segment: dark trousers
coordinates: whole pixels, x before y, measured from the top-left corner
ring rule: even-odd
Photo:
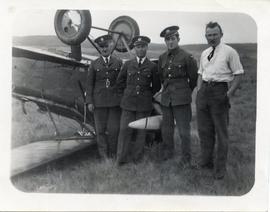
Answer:
[[[226,164],[228,148],[228,118],[230,105],[229,100],[227,96],[227,92],[228,88],[227,83],[203,83],[201,89],[198,91],[197,96],[196,104],[197,108],[197,119],[198,129],[201,145],[201,164],[204,165],[210,164],[214,164],[214,156],[215,142],[216,144],[216,160],[215,167],[216,171],[222,171],[226,170]],[[217,143],[216,140],[216,135],[217,137]]]
[[[186,161],[187,162],[189,162],[191,158],[190,147],[190,123],[192,114],[191,113],[191,107],[190,103],[185,105],[169,106],[170,107],[162,106],[163,118],[162,124],[162,128],[163,150],[163,159],[167,159],[173,157],[174,153],[174,120],[176,121],[176,125],[178,129],[180,138],[181,138],[182,159]]]
[[[118,139],[117,158],[117,163],[119,164],[129,162],[130,159],[136,161],[142,158],[145,142],[146,132],[145,130],[136,130],[128,127],[129,123],[138,119],[146,117],[150,115],[151,111],[142,111],[144,112],[134,111],[122,110],[120,126],[120,130]],[[132,136],[134,136],[134,145],[131,144]],[[132,149],[131,150],[131,145],[132,145]]]
[[[94,109],[94,114],[95,124],[97,135],[97,141],[98,149],[99,153],[102,158],[113,157],[116,155],[117,146],[117,142],[119,131],[120,122],[121,108],[118,106],[114,107],[98,107]]]

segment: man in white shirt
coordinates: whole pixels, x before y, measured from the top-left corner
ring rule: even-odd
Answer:
[[[238,87],[244,72],[238,53],[231,47],[221,42],[223,34],[222,30],[219,24],[215,22],[211,22],[206,25],[206,32],[205,36],[210,47],[203,51],[201,55],[197,84],[198,90],[196,103],[197,109],[197,115],[198,129],[201,145],[201,168],[205,168],[214,169],[214,175],[215,179],[222,179],[226,173],[226,165],[229,139],[228,137],[229,111],[230,105],[229,101]],[[216,157],[214,155],[215,143],[217,146]],[[212,159],[216,158],[215,163]]]

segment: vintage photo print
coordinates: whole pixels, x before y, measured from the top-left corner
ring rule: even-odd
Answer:
[[[5,75],[2,89],[8,112],[2,115],[9,125],[4,127],[1,181],[4,189],[0,197],[4,200],[3,210],[82,210],[127,211],[266,211],[268,204],[268,151],[267,118],[269,101],[265,95],[267,88],[267,47],[269,43],[266,18],[270,5],[256,2],[207,2],[200,4],[182,2],[169,4],[150,2],[117,1],[113,4],[92,1],[90,6],[86,3],[49,6],[54,4],[41,3],[44,7],[15,2],[7,6],[5,17],[8,21],[5,49]]]

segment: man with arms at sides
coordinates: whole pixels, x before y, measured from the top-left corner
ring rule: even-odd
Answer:
[[[122,61],[111,54],[112,49],[113,45],[113,41],[111,35],[105,35],[98,37],[95,41],[100,49],[101,55],[99,58],[92,62],[89,71],[87,82],[87,92],[86,101],[88,104],[88,109],[94,112],[95,127],[96,129],[98,150],[100,155],[102,159],[106,159],[109,157],[116,157],[117,146],[117,142],[119,131],[120,120],[121,112],[120,103],[121,97],[118,93],[116,85],[116,81],[122,65]]]
[[[161,96],[161,103],[163,116],[162,129],[163,150],[162,159],[166,160],[174,157],[174,126],[175,120],[181,140],[181,147],[182,151],[181,160],[179,164],[180,168],[190,168],[191,163],[190,124],[192,115],[191,108],[191,102],[192,100],[191,95],[197,81],[197,64],[193,56],[182,49],[179,46],[180,37],[178,32],[179,28],[178,26],[171,26],[164,29],[160,34],[161,37],[164,37],[167,48],[167,51],[160,56],[158,64],[159,75],[163,86]]]
[[[134,130],[128,127],[129,123],[138,119],[149,116],[152,110],[152,97],[160,88],[160,84],[157,72],[157,65],[149,60],[146,55],[150,41],[150,38],[143,36],[135,36],[132,42],[136,53],[136,57],[126,62],[120,72],[117,82],[121,91],[124,92],[121,102],[122,113],[121,117],[119,138],[118,139],[117,162],[118,165],[122,165],[132,160],[136,163],[142,159],[145,142],[146,132],[145,130]],[[132,136],[136,137],[135,138],[134,146],[131,149],[131,144]]]
[[[229,100],[233,95],[239,84],[244,71],[240,61],[238,53],[231,47],[221,42],[223,34],[221,27],[217,22],[209,22],[206,26],[205,36],[210,47],[202,52],[200,62],[200,66],[198,71],[199,75],[197,84],[198,90],[196,103],[197,109],[197,117],[198,129],[201,145],[201,168],[214,169],[214,175],[215,179],[222,179],[226,173],[226,165],[229,139],[228,134],[229,111],[230,105]],[[216,157],[214,155],[215,143],[216,145]],[[216,158],[215,164],[214,163],[214,158]]]

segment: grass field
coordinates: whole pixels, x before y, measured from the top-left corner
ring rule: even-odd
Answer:
[[[180,141],[177,135],[175,135],[176,147],[176,158],[163,162],[159,161],[160,144],[155,144],[150,148],[145,148],[145,157],[142,163],[138,164],[129,164],[120,168],[115,166],[114,161],[110,160],[105,162],[99,162],[97,155],[95,146],[76,153],[70,156],[35,169],[15,177],[11,179],[15,187],[26,192],[82,193],[101,193],[124,194],[163,194],[180,195],[184,194],[193,195],[242,195],[248,192],[252,187],[254,183],[255,161],[255,141],[256,107],[257,61],[257,44],[234,44],[233,47],[237,49],[246,72],[240,88],[231,100],[230,121],[229,134],[230,132],[230,139],[227,169],[228,173],[223,180],[218,181],[213,179],[211,171],[194,169],[183,170],[178,167],[178,163],[180,159]],[[35,111],[27,116],[21,112],[21,106],[18,101],[13,101],[13,123],[12,146],[14,147],[31,141],[36,134],[44,136],[53,132],[51,124],[46,114],[39,114],[33,106],[29,105],[29,110]],[[200,150],[196,124],[196,113],[193,100],[192,139],[192,149],[193,163],[198,163]],[[182,47],[194,55],[199,62],[199,55],[206,45],[191,45]],[[64,133],[68,133],[69,129],[76,129],[71,120],[65,120],[61,118],[58,124],[67,123],[63,128]],[[155,49],[150,49],[149,53],[154,57],[161,53]],[[196,90],[193,95],[195,100]]]

